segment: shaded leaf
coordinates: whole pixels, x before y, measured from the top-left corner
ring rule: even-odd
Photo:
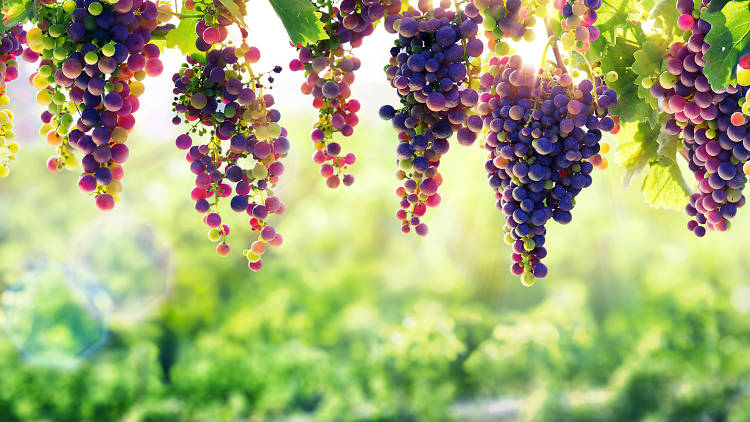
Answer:
[[[35,12],[34,7],[34,0],[2,0],[2,16],[3,14],[2,24],[0,24],[0,32],[3,32],[19,23],[21,23],[33,16]]]

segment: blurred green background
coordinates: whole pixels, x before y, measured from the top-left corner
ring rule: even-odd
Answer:
[[[234,254],[219,259],[188,194],[193,180],[181,153],[172,146],[175,133],[168,125],[169,87],[163,84],[151,90],[150,106],[138,113],[124,180],[125,192],[115,212],[102,216],[78,189],[76,173],[50,174],[44,165],[50,149],[35,133],[38,122],[29,89],[22,80],[13,88],[22,149],[8,179],[0,181],[0,327],[0,421],[537,421],[750,421],[750,349],[749,217],[742,209],[731,231],[697,239],[685,229],[686,215],[646,207],[636,186],[624,191],[617,166],[596,174],[594,185],[580,196],[570,225],[549,224],[548,244],[550,276],[525,289],[508,271],[510,250],[502,241],[502,220],[485,180],[482,149],[454,146],[444,161],[443,203],[425,218],[432,228],[426,238],[402,235],[395,217],[394,132],[376,117],[375,104],[364,104],[361,127],[343,147],[358,154],[355,186],[331,191],[318,175],[307,134],[313,115],[299,96],[278,98],[294,146],[278,191],[288,210],[274,221],[286,242],[266,255],[261,273],[250,273],[240,252],[251,240],[245,217],[227,211]],[[356,96],[379,88],[363,83]]]

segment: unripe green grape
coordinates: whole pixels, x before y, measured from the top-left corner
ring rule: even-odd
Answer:
[[[486,16],[483,21],[483,25],[486,30],[490,31],[494,30],[497,26],[497,23],[495,19],[491,16]]]
[[[67,13],[71,13],[76,9],[76,5],[74,1],[68,0],[63,3],[63,10]]]
[[[97,2],[93,2],[89,5],[88,9],[89,13],[94,16],[97,16],[101,14],[103,10],[103,7],[101,3]]]
[[[56,42],[54,38],[48,36],[44,36],[42,39],[42,46],[45,50],[50,49],[50,50],[54,48],[56,46]]]
[[[534,31],[530,28],[527,28],[523,36],[523,39],[528,42],[530,42],[534,40],[535,39],[535,35]]]
[[[613,82],[617,81],[619,76],[617,72],[615,71],[611,71],[606,74],[606,78],[607,82]]]
[[[66,101],[66,99],[65,95],[61,92],[57,92],[53,97],[52,101],[56,104],[61,105]]]
[[[572,33],[568,32],[564,33],[561,38],[561,43],[564,50],[568,51],[572,51],[575,47],[575,37]]]
[[[104,45],[101,50],[103,55],[104,55],[108,57],[112,57],[115,53],[115,48],[113,44],[109,43]]]
[[[69,51],[61,47],[57,47],[59,48],[55,48],[53,52],[53,56],[56,60],[61,61],[67,58]]]
[[[737,72],[737,80],[739,85],[746,86],[750,85],[750,69],[742,69]]]
[[[641,82],[641,86],[646,89],[650,89],[653,85],[653,79],[650,77],[645,77]]]
[[[84,56],[84,61],[89,65],[93,65],[97,63],[99,59],[98,54],[94,51],[88,51]]]
[[[268,175],[268,169],[264,166],[261,164],[257,164],[252,170],[252,174],[253,178],[258,179],[265,179]]]
[[[529,272],[525,271],[524,272],[521,276],[521,282],[524,286],[529,287],[533,285],[535,281],[535,278],[533,274]]]
[[[48,76],[52,75],[52,68],[48,65],[44,65],[40,67],[39,70],[40,75],[44,76],[45,77],[50,77]]]
[[[515,242],[512,237],[510,233],[506,233],[504,236],[504,241],[507,245],[511,245]]]
[[[49,27],[48,31],[49,35],[54,38],[56,38],[60,36],[64,33],[65,33],[65,26],[60,24],[56,24]]]
[[[215,228],[214,228],[208,231],[208,239],[213,242],[219,241],[221,238],[221,231]]]
[[[673,89],[676,84],[676,77],[667,71],[662,72],[659,77],[659,82],[662,87],[666,89],[671,89],[672,87]]]
[[[410,159],[406,159],[408,160],[400,160],[399,163],[399,168],[403,169],[404,170],[410,170],[412,167],[412,160]]]

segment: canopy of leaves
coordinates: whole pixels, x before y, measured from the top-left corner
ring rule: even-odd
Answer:
[[[272,6],[281,20],[291,41],[296,44],[303,44],[316,42],[327,37],[322,23],[319,19],[316,7],[309,0],[269,0]]]
[[[720,11],[703,13],[702,18],[711,24],[711,28],[704,40],[711,46],[703,57],[706,61],[704,72],[709,81],[714,88],[725,88],[736,82],[736,67],[739,59],[739,55],[750,43],[750,0],[728,2]]]

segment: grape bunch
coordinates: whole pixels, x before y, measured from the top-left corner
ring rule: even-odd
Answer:
[[[570,51],[574,49],[580,53],[588,51],[590,47],[590,43],[598,39],[600,34],[599,29],[594,25],[598,16],[596,11],[602,6],[602,0],[555,0],[554,7],[562,14],[563,18],[561,22],[562,29],[566,31],[561,37],[561,43],[564,49]]]
[[[203,215],[203,222],[209,226],[208,238],[217,243],[216,251],[219,256],[228,256],[231,247],[227,241],[231,228],[222,222],[219,205],[222,198],[227,198],[232,211],[248,213],[250,229],[258,234],[258,239],[243,253],[248,259],[248,267],[254,271],[260,270],[267,245],[275,247],[281,245],[283,238],[267,220],[271,214],[283,214],[285,207],[272,190],[285,168],[279,159],[287,156],[290,146],[286,130],[279,125],[280,111],[271,108],[274,104],[273,95],[263,93],[264,81],[273,82],[273,76],[254,75],[250,65],[259,59],[260,54],[257,48],[248,46],[244,41],[241,46],[236,48],[223,41],[227,34],[225,11],[215,9],[214,14],[197,23],[198,43],[208,44],[207,53],[188,56],[178,73],[173,76],[175,98],[172,106],[176,114],[173,123],[179,125],[185,121],[189,130],[176,138],[176,147],[187,151],[186,158],[196,178],[191,197],[195,202],[195,209]],[[208,143],[193,145],[193,137],[208,137]],[[243,40],[248,34],[242,29]]]
[[[497,208],[505,214],[505,241],[513,248],[511,273],[521,276],[522,284],[531,285],[535,278],[545,277],[549,269],[540,261],[548,254],[545,248],[546,224],[549,219],[565,225],[571,221],[576,196],[584,189],[592,184],[593,161],[599,156],[602,133],[614,129],[614,120],[608,116],[610,108],[616,106],[617,94],[598,79],[585,79],[576,84],[570,75],[559,69],[540,70],[524,65],[519,55],[490,58],[489,71],[480,77],[480,101],[477,110],[488,130],[484,146],[490,153],[485,163],[489,184],[495,195]]]
[[[428,227],[421,219],[428,208],[440,204],[440,196],[437,192],[443,178],[438,170],[442,156],[448,152],[450,145],[448,139],[456,132],[459,144],[472,145],[482,127],[479,116],[468,116],[468,112],[477,104],[478,95],[474,88],[478,83],[474,76],[479,73],[479,61],[483,48],[482,42],[476,38],[482,18],[475,8],[459,13],[440,7],[423,14],[415,10],[405,12],[396,19],[390,17],[385,20],[386,30],[400,35],[391,51],[391,58],[385,72],[392,87],[396,89],[401,100],[401,108],[397,109],[387,104],[380,109],[381,118],[392,121],[393,127],[399,132],[396,152],[399,168],[396,177],[404,183],[395,191],[401,202],[397,215],[404,233],[410,232],[412,226],[418,235],[427,235]]]
[[[41,116],[43,123],[40,132],[50,145],[56,147],[56,154],[48,160],[47,167],[52,171],[77,168],[76,152],[82,153],[81,166],[83,170],[77,186],[83,191],[95,197],[97,207],[101,210],[112,210],[122,189],[123,164],[130,154],[126,142],[135,121],[133,114],[139,107],[138,97],[144,92],[143,80],[146,75],[158,76],[163,70],[159,47],[150,42],[152,32],[158,25],[156,4],[148,0],[122,0],[112,3],[95,0],[66,0],[62,2],[49,2],[41,7],[37,27],[30,29],[27,35],[31,60],[35,54],[41,55],[38,71],[30,77],[33,85],[38,89],[37,101],[48,109]]]
[[[326,185],[331,188],[336,188],[342,183],[349,187],[354,181],[354,177],[347,169],[356,162],[356,156],[352,153],[343,154],[341,144],[333,139],[334,134],[338,133],[345,137],[350,137],[359,121],[356,113],[360,110],[360,103],[351,97],[351,85],[354,80],[354,73],[361,65],[361,61],[353,55],[352,50],[362,44],[362,39],[373,32],[375,23],[381,19],[386,12],[399,13],[401,6],[400,0],[396,0],[384,5],[378,0],[343,0],[337,9],[324,3],[316,5],[322,11],[320,17],[328,38],[317,42],[298,47],[298,58],[291,61],[289,66],[292,71],[304,71],[306,79],[300,88],[303,94],[313,96],[313,107],[319,111],[318,121],[314,125],[310,137],[315,148],[312,160],[321,166],[320,173],[326,180]]]
[[[6,92],[6,84],[14,80],[18,77],[17,61],[15,60],[23,53],[26,40],[26,34],[21,25],[16,25],[0,35],[0,178],[5,177],[9,174],[8,163],[15,159],[15,154],[19,148],[17,143],[13,141],[14,135],[12,123],[13,117],[11,110],[5,109],[10,103],[10,99]]]
[[[522,0],[474,0],[466,5],[466,10],[478,9],[484,18],[483,25],[488,42],[488,48],[497,54],[502,55],[508,54],[510,50],[509,44],[504,40],[508,38],[518,41],[522,39],[529,42],[534,40],[535,36],[533,28],[536,24],[537,17],[544,17],[546,13],[546,4],[537,0],[524,4]]]
[[[731,86],[725,90],[712,88],[703,72],[706,61],[703,57],[709,46],[703,39],[711,27],[709,23],[699,18],[692,21],[687,43],[676,42],[671,45],[665,58],[666,70],[657,77],[650,89],[651,94],[658,99],[662,110],[673,117],[664,125],[667,132],[674,135],[681,134],[688,159],[688,166],[695,176],[697,188],[686,208],[687,215],[694,218],[687,223],[687,228],[699,237],[706,235],[706,229],[724,231],[729,228],[729,221],[746,202],[742,192],[750,172],[750,126],[742,112],[740,103],[747,92],[747,88]],[[680,13],[679,26],[686,27],[686,15],[691,17],[695,7],[691,0],[679,0],[676,7]]]

